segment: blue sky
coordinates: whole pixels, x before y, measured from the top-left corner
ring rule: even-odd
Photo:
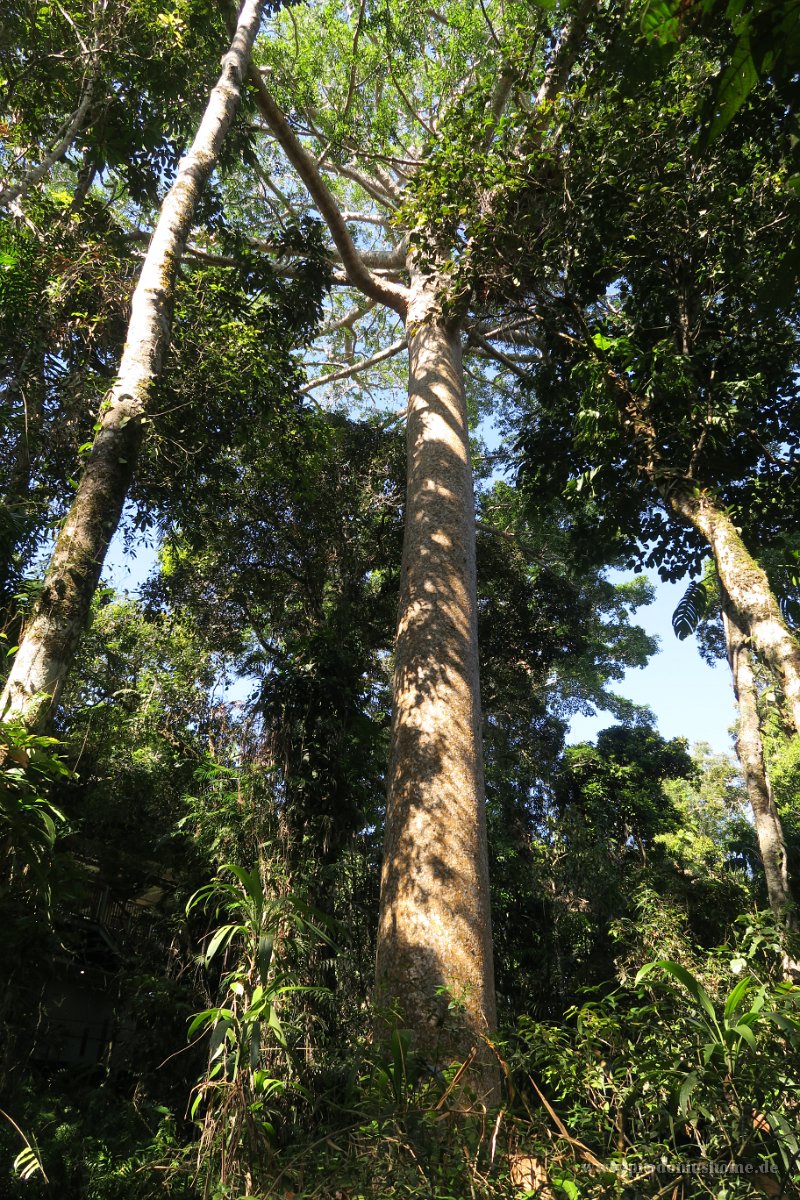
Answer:
[[[629,670],[614,690],[639,704],[647,704],[656,714],[659,731],[665,737],[685,737],[691,742],[706,741],[716,752],[732,752],[732,742],[729,730],[736,718],[730,672],[725,660],[711,668],[701,659],[694,637],[679,642],[671,628],[672,615],[686,588],[686,581],[670,584],[660,582],[656,575],[647,573],[657,592],[654,603],[637,611],[635,621],[660,639],[660,650],[645,668]],[[590,718],[575,717],[571,725],[570,741],[592,740],[598,731],[615,722],[607,713]]]

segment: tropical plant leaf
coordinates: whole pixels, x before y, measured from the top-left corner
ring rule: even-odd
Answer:
[[[696,581],[691,581],[673,614],[672,621],[673,629],[679,640],[683,640],[695,632],[702,618],[708,610],[709,602],[709,593],[704,583]]]
[[[708,145],[725,129],[742,106],[751,92],[758,82],[758,73],[753,61],[749,29],[745,28],[735,45],[731,61],[726,69],[721,73],[712,98],[710,116],[701,139],[701,144]]]
[[[660,960],[655,962],[647,964],[640,969],[635,980],[637,984],[654,969],[658,969],[678,980],[716,1025],[716,1013],[711,999],[703,985],[683,965],[667,960]]]
[[[748,992],[755,983],[750,976],[746,976],[737,983],[730,993],[726,1001],[724,1009],[724,1016],[727,1022],[731,1019],[741,1005]]]

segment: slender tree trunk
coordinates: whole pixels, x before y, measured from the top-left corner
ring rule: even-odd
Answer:
[[[748,641],[732,605],[723,590],[723,622],[734,689],[739,711],[739,722],[736,747],[753,813],[761,858],[764,869],[769,903],[778,921],[787,929],[796,930],[798,926],[789,884],[786,850],[780,818],[771,793],[765,766],[754,671]]]
[[[470,1083],[484,1101],[494,1099],[497,1068],[483,1039],[495,1025],[495,1008],[481,740],[476,605],[474,499],[461,359],[460,328],[447,322],[440,309],[435,280],[413,271],[407,322],[409,348],[408,486],[394,680],[393,715],[376,971],[377,1000],[415,1032],[415,1047],[433,1063],[477,1053]],[[453,999],[458,1011],[447,1011]]]
[[[710,493],[683,487],[666,486],[661,489],[665,500],[674,513],[691,525],[705,540],[713,553],[718,575],[740,627],[746,631],[758,655],[774,672],[781,683],[794,727],[800,734],[800,647],[786,626],[766,575],[747,549],[731,518]]]
[[[233,40],[191,149],[180,164],[174,184],[165,198],[132,301],[131,314],[118,378],[104,405],[99,430],[72,506],[59,535],[44,581],[43,589],[20,646],[0,700],[0,718],[24,722],[30,729],[42,726],[51,712],[85,626],[108,545],[119,523],[138,454],[152,386],[160,372],[170,336],[172,299],[177,271],[200,195],[216,164],[223,141],[235,113],[266,0],[245,0]]]
[[[90,76],[84,85],[81,98],[78,107],[67,122],[62,135],[58,142],[43,158],[40,164],[28,170],[18,182],[0,186],[0,208],[4,207],[19,212],[19,205],[30,190],[44,179],[56,163],[63,159],[88,122],[94,87],[94,78]]]
[[[626,379],[612,368],[596,348],[582,315],[578,315],[589,350],[606,368],[608,384],[613,388],[623,427],[636,448],[639,471],[656,487],[667,509],[693,528],[707,544],[713,555],[719,580],[740,626],[747,633],[758,656],[774,673],[781,684],[794,728],[800,735],[800,645],[786,626],[766,574],[747,549],[729,514],[712,493],[697,486],[690,478],[663,461],[659,436],[651,415],[648,401],[632,391]]]

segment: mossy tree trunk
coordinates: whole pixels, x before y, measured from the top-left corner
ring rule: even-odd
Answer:
[[[755,676],[748,639],[728,598],[723,591],[723,622],[739,715],[736,747],[753,813],[760,854],[763,863],[769,904],[780,924],[790,930],[797,930],[797,920],[792,899],[787,868],[787,856],[781,821],[771,793],[765,763]]]
[[[189,153],[181,160],[174,182],[163,203],[131,303],[131,314],[118,377],[103,406],[99,429],[74,500],[60,532],[44,578],[42,591],[26,628],[0,700],[0,718],[21,722],[31,729],[41,728],[49,719],[86,624],[107,548],[118,526],[140,448],[152,387],[160,372],[170,338],[172,302],[177,271],[201,194],[218,160],[219,153],[237,107],[266,0],[244,0],[233,39]]]
[[[394,700],[376,971],[376,999],[415,1032],[415,1047],[432,1063],[464,1058],[475,1048],[478,1052],[468,1083],[484,1101],[495,1098],[497,1069],[483,1038],[495,1027],[495,1006],[483,778],[476,611],[474,495],[461,358],[461,329],[442,315],[437,278],[412,270],[407,323],[409,353],[408,486],[394,680]]]
[[[782,686],[788,710],[796,731],[800,734],[800,646],[787,627],[764,570],[757,563],[745,545],[729,514],[710,493],[680,484],[667,486],[662,491],[666,502],[675,514],[694,528],[707,543],[713,555],[718,575],[727,598],[729,609],[750,641],[759,658],[772,670]]]
[[[748,550],[730,514],[711,491],[700,486],[690,475],[664,461],[660,436],[648,400],[632,390],[626,378],[600,357],[606,372],[606,377],[614,395],[622,425],[633,445],[638,470],[658,492],[666,509],[697,532],[710,550],[729,608],[761,661],[771,669],[783,690],[788,711],[796,732],[800,735],[800,646],[786,625],[766,574]],[[599,353],[584,322],[582,327],[591,353],[598,360]]]

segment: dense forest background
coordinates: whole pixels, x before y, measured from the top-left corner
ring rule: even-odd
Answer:
[[[429,10],[401,0],[273,5],[247,0],[239,12],[213,0],[6,0],[0,18],[0,746],[1,931],[0,1195],[125,1200],[158,1196],[308,1200],[797,1196],[800,1070],[800,512],[800,130],[797,119],[800,10],[794,1],[447,0]],[[635,616],[653,597],[643,569],[686,585],[672,625],[709,662],[728,661],[737,702],[736,756],[660,735],[652,714],[614,693],[620,678],[657,651]],[[108,546],[117,533],[154,567],[136,594],[100,582]],[[610,722],[593,743],[566,744],[571,717],[603,711]]]

